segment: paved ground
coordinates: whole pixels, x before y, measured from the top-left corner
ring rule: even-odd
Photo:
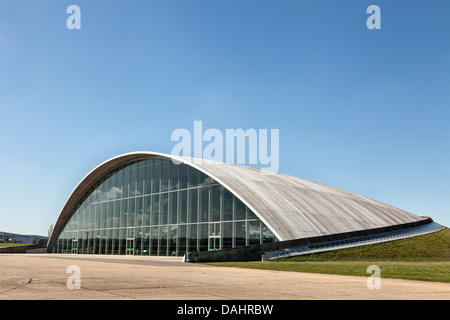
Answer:
[[[439,299],[450,300],[450,284],[388,279],[381,279],[381,289],[368,290],[366,277],[358,277],[232,268],[212,267],[199,264],[180,263],[181,258],[167,257],[91,256],[36,254],[1,254],[0,259],[0,300],[13,299],[164,299],[172,300],[185,299],[221,300],[240,299],[281,299],[285,300],[310,299]],[[74,265],[80,268],[80,289],[68,289],[67,282],[70,277],[74,277],[75,273],[67,273],[68,267]],[[68,281],[73,285],[76,281]]]

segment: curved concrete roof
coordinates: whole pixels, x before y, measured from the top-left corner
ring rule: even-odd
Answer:
[[[420,217],[391,206],[350,192],[295,177],[277,173],[272,173],[258,169],[231,164],[171,155],[154,152],[132,152],[109,159],[90,172],[76,187],[65,204],[54,227],[54,231],[47,246],[51,248],[56,238],[63,229],[74,207],[85,193],[105,174],[129,162],[155,157],[160,157],[179,161],[198,169],[214,179],[225,187],[250,208],[261,219],[280,241],[328,235],[386,227],[427,220],[427,217]]]

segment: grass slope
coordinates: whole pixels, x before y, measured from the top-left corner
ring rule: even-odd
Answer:
[[[420,236],[393,241],[351,248],[325,252],[312,255],[307,255],[288,258],[289,261],[328,261],[333,260],[359,261],[363,260],[378,261],[449,261],[450,255],[450,228],[445,229],[432,233]]]
[[[381,277],[414,280],[443,282],[450,283],[450,229],[447,228],[437,232],[421,236],[389,242],[339,250],[304,256],[260,262],[238,262],[208,263],[215,266],[252,268],[270,270],[302,272],[322,273],[346,275],[368,276],[367,267],[374,264],[380,267]]]
[[[30,244],[11,243],[0,243],[0,248],[5,247],[13,247],[26,246]]]
[[[267,270],[315,273],[360,276],[368,277],[372,274],[367,272],[367,268],[372,265],[378,266],[381,271],[380,277],[401,279],[450,283],[450,262],[392,262],[380,261],[376,262],[362,261],[318,261],[312,262],[284,261],[272,262],[268,261],[260,262],[252,261],[254,262],[232,262],[208,263],[206,264],[223,267],[230,267],[249,268]]]

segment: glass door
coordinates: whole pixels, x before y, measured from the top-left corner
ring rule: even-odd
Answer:
[[[136,240],[132,239],[126,239],[126,255],[134,255],[134,241]]]
[[[134,255],[135,239],[135,229],[134,227],[132,228],[127,228],[126,233],[126,255]]]
[[[72,241],[72,252],[70,253],[74,254],[77,254],[78,252],[78,240],[77,238],[73,238]]]
[[[208,249],[209,251],[216,250],[220,250],[221,246],[221,226],[220,222],[215,222],[217,223],[210,223],[209,226],[209,245]]]

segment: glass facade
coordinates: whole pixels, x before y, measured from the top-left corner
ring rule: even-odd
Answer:
[[[155,255],[174,255],[181,256],[190,251],[208,251],[276,241],[276,237],[257,216],[229,191],[207,175],[186,164],[176,164],[169,159],[161,158],[152,158],[128,164],[109,173],[96,183],[83,197],[77,205],[55,243],[51,252],[58,253]]]

